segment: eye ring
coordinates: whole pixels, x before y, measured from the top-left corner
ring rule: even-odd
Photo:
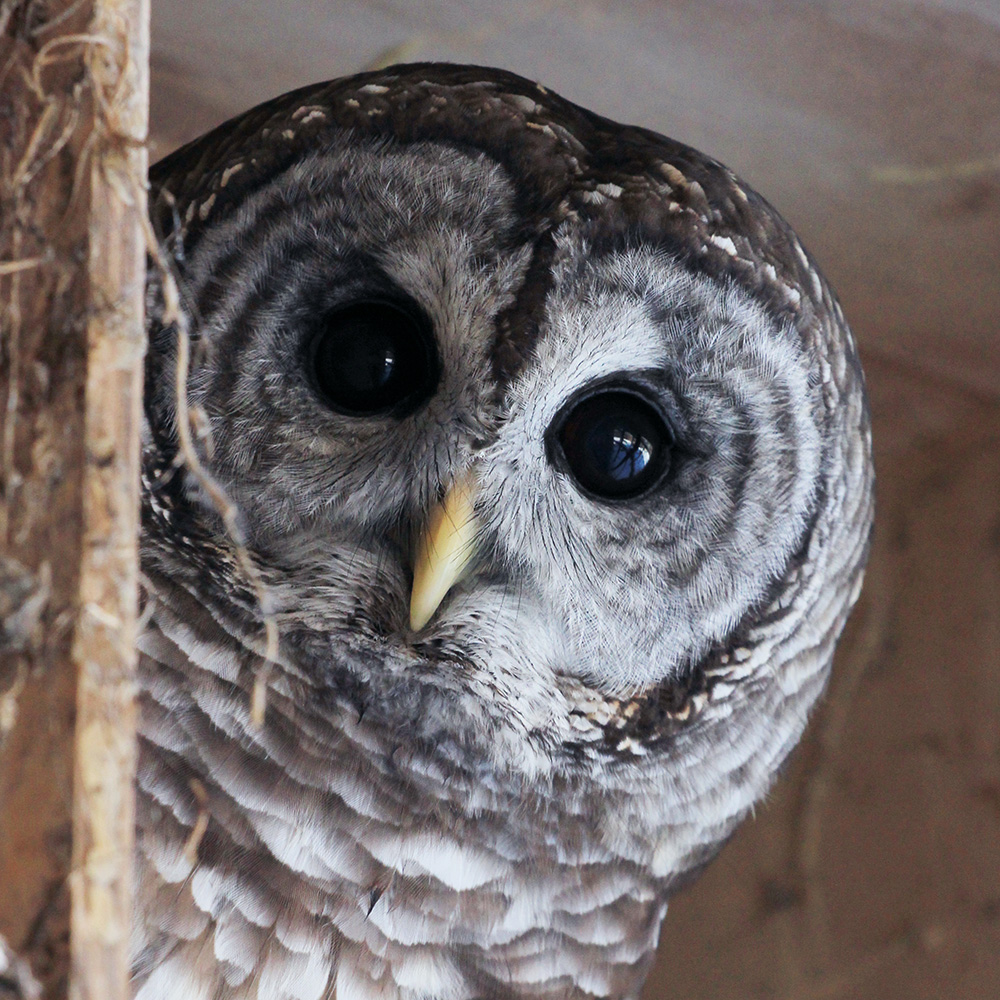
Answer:
[[[669,472],[676,438],[669,421],[659,405],[645,391],[631,383],[607,382],[587,389],[570,398],[553,420],[546,433],[546,448],[549,460],[557,469],[570,477],[579,491],[589,498],[604,504],[626,503],[638,499],[654,490]]]
[[[436,389],[440,375],[440,365],[431,322],[415,304],[386,299],[360,299],[340,305],[325,314],[309,342],[307,356],[310,380],[325,403],[337,413],[354,417],[391,416],[401,418],[415,411]]]

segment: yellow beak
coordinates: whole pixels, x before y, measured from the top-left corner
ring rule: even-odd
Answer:
[[[415,631],[422,629],[432,616],[449,590],[461,577],[472,558],[476,531],[474,508],[476,490],[474,476],[470,473],[453,483],[441,503],[435,505],[430,515],[426,529],[419,538],[415,553],[410,609],[410,627]]]

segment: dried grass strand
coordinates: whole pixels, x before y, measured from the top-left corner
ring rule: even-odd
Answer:
[[[145,225],[147,248],[159,271],[164,303],[163,322],[177,331],[177,352],[174,389],[176,410],[176,423],[179,449],[177,461],[185,466],[205,492],[222,520],[239,567],[254,594],[262,619],[264,631],[264,645],[263,660],[255,675],[250,706],[250,716],[253,726],[263,726],[266,711],[266,693],[271,664],[277,662],[280,639],[277,620],[270,610],[267,587],[259,568],[253,560],[238,522],[239,511],[222,486],[202,462],[195,445],[187,388],[190,371],[190,336],[187,326],[187,318],[180,304],[180,293],[176,279],[147,218]]]

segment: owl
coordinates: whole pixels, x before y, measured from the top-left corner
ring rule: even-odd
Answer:
[[[257,107],[167,157],[151,171],[151,213],[163,257],[150,265],[143,475],[141,683],[133,972],[136,1000],[468,1000],[638,997],[672,891],[701,870],[768,789],[825,685],[836,640],[860,588],[873,510],[871,442],[862,368],[839,304],[796,236],[768,203],[715,160],[653,132],[608,121],[506,71],[419,63],[303,88]]]

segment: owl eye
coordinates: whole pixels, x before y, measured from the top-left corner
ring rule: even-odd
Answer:
[[[320,330],[313,340],[311,350],[312,373],[316,386],[332,408],[345,415],[364,416],[390,413],[396,416],[405,416],[433,393],[438,379],[438,364],[431,325],[425,318],[395,304],[377,301],[361,301],[339,308],[326,315]]]
[[[583,490],[598,499],[619,500],[635,498],[653,487],[669,469],[673,436],[659,411],[640,395],[625,389],[608,389],[589,395],[569,408],[565,415],[557,419],[551,441],[557,463],[570,473]]]

